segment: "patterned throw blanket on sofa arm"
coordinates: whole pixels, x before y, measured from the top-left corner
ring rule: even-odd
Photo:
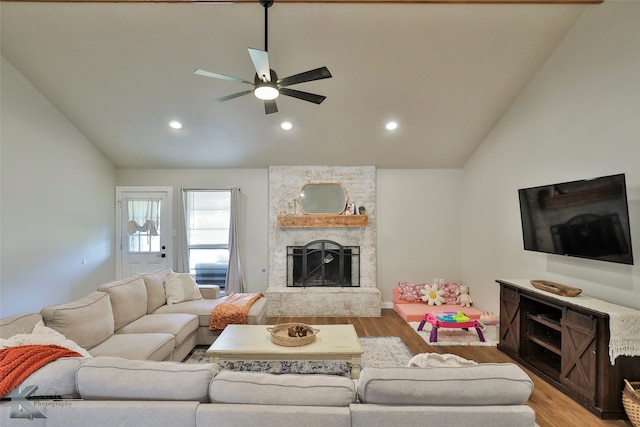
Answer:
[[[228,324],[246,324],[249,310],[253,303],[264,295],[261,293],[236,293],[228,296],[224,301],[215,306],[211,314],[209,330],[223,330]]]

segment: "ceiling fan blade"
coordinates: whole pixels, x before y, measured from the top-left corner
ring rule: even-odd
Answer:
[[[233,77],[220,74],[206,71],[204,70],[197,69],[193,72],[198,75],[210,77],[240,83],[244,83],[252,85],[255,83],[244,80]]]
[[[230,100],[253,92],[253,90],[247,90],[222,97],[214,99],[214,101],[218,102],[222,102]]]
[[[268,56],[268,52],[256,49],[248,48],[249,53],[255,69],[257,74],[264,81],[269,82],[271,81],[271,75]]]
[[[280,94],[284,95],[289,96],[303,100],[317,104],[322,103],[326,98],[326,96],[319,95],[287,88],[280,88]]]
[[[266,100],[264,101],[265,109],[265,114],[270,114],[278,112],[278,109],[275,100]]]
[[[283,87],[305,82],[323,79],[333,77],[329,71],[326,67],[322,67],[312,70],[308,71],[281,79],[277,82],[278,86]]]

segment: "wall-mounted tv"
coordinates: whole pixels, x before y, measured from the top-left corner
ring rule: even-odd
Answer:
[[[633,265],[633,259],[625,177],[624,173],[597,178],[560,183],[518,190],[520,206],[524,245],[525,250],[572,256]]]

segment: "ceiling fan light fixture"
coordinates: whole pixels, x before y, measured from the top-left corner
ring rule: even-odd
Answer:
[[[262,85],[256,87],[254,91],[254,95],[259,99],[264,100],[272,100],[277,99],[280,93],[278,89],[274,86],[270,85]]]

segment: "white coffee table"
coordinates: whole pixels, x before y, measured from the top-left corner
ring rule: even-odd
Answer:
[[[277,345],[272,343],[268,325],[228,325],[206,352],[212,363],[243,361],[347,361],[351,366],[352,378],[358,378],[360,373],[362,350],[355,329],[353,325],[311,325],[315,328],[320,330],[314,342],[303,346],[291,347]]]

